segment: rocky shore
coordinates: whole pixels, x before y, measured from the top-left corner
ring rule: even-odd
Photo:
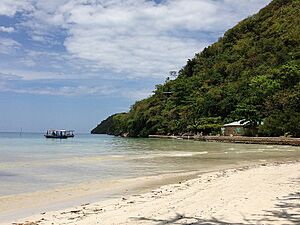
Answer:
[[[215,142],[237,143],[252,144],[264,144],[283,145],[300,146],[300,138],[278,137],[256,137],[234,136],[211,136],[189,135],[183,135],[179,136],[171,135],[149,135],[149,138],[158,138],[179,139],[188,139],[200,141]]]

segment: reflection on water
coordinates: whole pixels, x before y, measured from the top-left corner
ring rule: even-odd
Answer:
[[[300,158],[300,148],[288,146],[275,146],[232,144],[177,140],[155,139],[129,139],[100,135],[77,135],[74,139],[60,140],[45,139],[42,134],[25,134],[21,136],[17,133],[0,133],[0,196],[11,194],[41,190],[68,184],[74,184],[87,181],[125,178],[158,174],[163,173],[192,171],[196,170],[205,171],[221,167],[225,167],[252,162],[279,160],[292,160]]]

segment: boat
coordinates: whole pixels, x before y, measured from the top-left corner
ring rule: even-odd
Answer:
[[[65,139],[74,137],[74,130],[47,130],[46,134],[44,136],[47,138],[61,139]]]

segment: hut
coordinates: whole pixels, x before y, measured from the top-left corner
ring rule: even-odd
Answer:
[[[223,130],[222,128],[223,134],[223,135],[228,136],[242,136],[246,134],[248,128],[247,128],[244,126],[248,124],[248,121],[242,120],[238,121],[236,121],[231,123],[225,124],[223,126]]]

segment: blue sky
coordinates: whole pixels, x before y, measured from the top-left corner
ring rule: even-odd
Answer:
[[[127,111],[134,102],[150,95],[155,85],[164,82],[171,70],[179,70],[188,59],[208,45],[214,42],[228,29],[244,18],[255,13],[271,1],[268,0],[143,0],[0,0],[0,131],[19,131],[42,132],[49,128],[57,128],[74,129],[78,132],[87,132],[110,114]]]

